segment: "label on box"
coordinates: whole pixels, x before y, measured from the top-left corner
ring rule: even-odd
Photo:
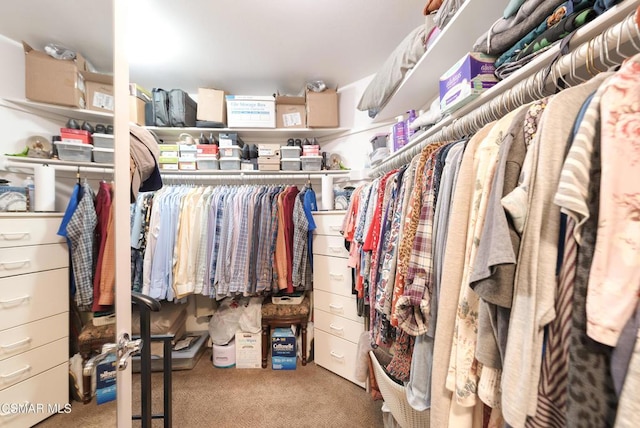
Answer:
[[[290,328],[276,328],[272,335],[272,356],[296,357],[296,343],[295,336]]]
[[[261,368],[262,355],[261,350],[261,333],[252,333],[238,332],[235,334],[236,352],[236,368]]]
[[[179,170],[178,163],[174,163],[170,164],[166,163],[168,164],[160,164],[159,167],[160,169],[165,170]]]
[[[297,358],[295,356],[291,357],[276,356],[272,356],[272,370],[296,370],[296,362]]]
[[[300,113],[299,112],[295,112],[295,113],[284,114],[282,115],[283,119],[283,123],[285,127],[290,127],[302,125],[302,118]]]
[[[95,92],[93,96],[92,105],[94,107],[112,111],[114,110],[114,96],[107,94],[99,92]]]
[[[97,365],[96,370],[96,400],[97,404],[102,404],[116,400],[116,358],[115,354],[108,355],[105,360]]]

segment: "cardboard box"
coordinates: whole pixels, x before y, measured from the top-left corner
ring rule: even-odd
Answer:
[[[25,97],[30,100],[39,102],[55,104],[81,108],[85,108],[85,90],[84,79],[80,72],[85,71],[87,66],[84,58],[79,53],[74,61],[55,59],[44,52],[36,50],[23,41],[23,47],[25,55]]]
[[[227,118],[225,96],[225,92],[221,90],[206,88],[199,88],[198,91],[197,116],[197,120],[212,121],[226,124]]]
[[[81,73],[84,79],[85,85],[85,94],[86,108],[92,110],[113,113],[115,101],[114,96],[113,79],[112,75],[83,71]]]
[[[295,336],[291,328],[275,328],[271,336],[271,342],[272,357],[296,357],[296,341]]]
[[[281,96],[276,96],[275,102],[276,104],[276,128],[306,128],[306,106],[305,97]]]
[[[145,126],[145,106],[146,102],[144,100],[133,95],[129,95],[129,105],[130,121],[135,123],[141,126]]]
[[[235,333],[236,368],[261,368],[262,357],[261,346],[261,333],[248,333],[240,331]]]
[[[272,356],[272,370],[296,370],[296,365],[297,357],[290,357]]]
[[[451,112],[463,106],[477,97],[484,91],[495,85],[498,81],[494,74],[495,71],[494,58],[481,53],[468,53],[449,69],[440,79],[440,103],[442,114]]]
[[[338,101],[338,93],[332,89],[327,89],[322,92],[314,92],[307,89],[306,94],[307,127],[311,128],[322,127],[330,128],[339,126]]]
[[[276,124],[275,105],[275,97],[271,96],[254,96],[226,95],[227,117],[227,124],[229,128],[275,128]]]

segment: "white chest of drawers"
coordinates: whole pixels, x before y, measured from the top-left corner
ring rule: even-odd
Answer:
[[[18,214],[0,213],[0,426],[18,427],[31,426],[64,409],[68,401],[69,277],[68,248],[64,239],[56,234],[62,218],[62,214]]]
[[[347,265],[348,253],[344,246],[344,239],[340,233],[340,229],[345,211],[314,212],[316,227],[313,238],[314,330],[314,357],[315,363],[339,375],[364,388],[365,384],[355,379],[355,372],[358,340],[364,329],[364,321],[357,313],[356,297],[352,293],[351,269]]]

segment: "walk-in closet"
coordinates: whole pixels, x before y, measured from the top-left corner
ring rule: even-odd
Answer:
[[[633,395],[640,383],[640,63],[640,0],[481,0],[331,1],[309,4],[294,0],[217,2],[26,0],[5,4],[0,19],[0,121],[3,131],[0,155],[0,425],[10,427],[286,427],[483,428],[638,427],[639,407]]]

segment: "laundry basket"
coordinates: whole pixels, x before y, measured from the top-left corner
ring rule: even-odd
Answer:
[[[430,410],[418,411],[412,408],[409,404],[406,397],[406,388],[393,381],[385,372],[372,351],[368,351],[371,358],[375,377],[377,383],[384,400],[398,424],[404,428],[429,428],[430,422]]]

